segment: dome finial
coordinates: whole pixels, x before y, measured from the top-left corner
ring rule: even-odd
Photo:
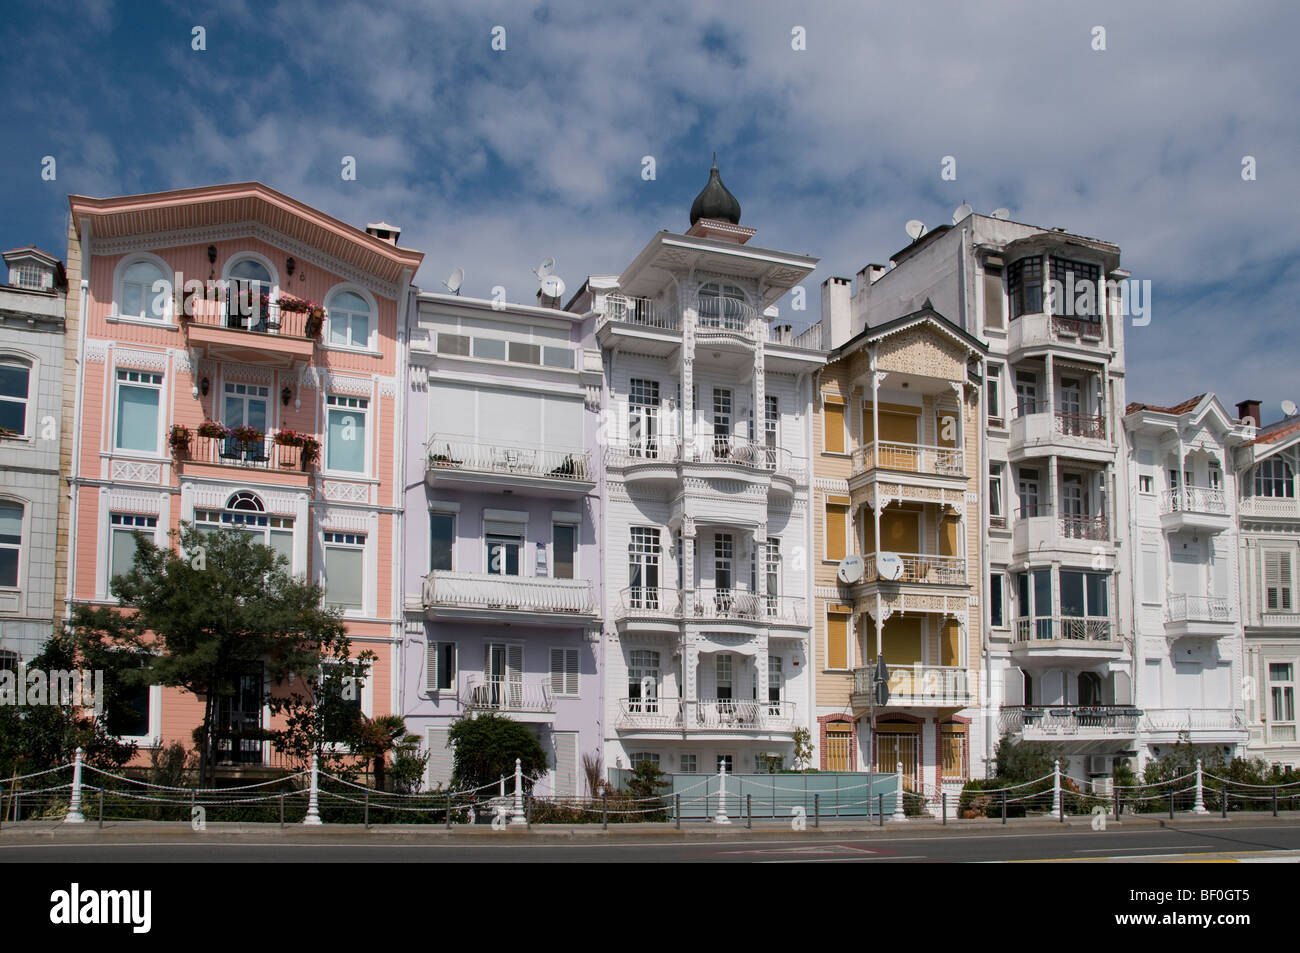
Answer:
[[[741,212],[740,204],[722,182],[716,159],[716,151],[714,151],[708,182],[693,202],[690,213],[690,223],[692,227],[699,219],[704,218],[728,221],[733,224],[739,224]]]

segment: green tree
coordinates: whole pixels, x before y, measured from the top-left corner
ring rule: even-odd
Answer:
[[[319,751],[325,746],[324,720],[317,702],[321,689],[361,675],[371,656],[350,660],[350,643],[337,613],[323,608],[323,590],[293,577],[284,558],[235,529],[205,532],[187,524],[179,533],[180,550],[159,547],[141,533],[136,533],[137,547],[131,571],[112,580],[123,610],[79,606],[72,621],[79,632],[109,647],[135,652],[145,661],[139,676],[149,683],[180,688],[203,700],[204,712],[198,734],[200,784],[208,784],[215,773],[217,722],[221,699],[235,697],[242,677],[251,671],[266,671],[275,690],[263,693],[263,703],[287,715],[287,741]]]
[[[387,790],[388,753],[396,750],[408,735],[404,721],[400,715],[390,714],[371,719],[362,715],[354,730],[355,740],[352,745],[353,754],[373,765],[375,787],[380,790]]]
[[[798,726],[793,734],[794,751],[793,755],[795,771],[805,771],[811,766],[812,756],[811,731],[805,726]]]
[[[449,743],[453,748],[453,768],[451,787],[458,789],[478,788],[497,781],[504,776],[513,776],[516,758],[520,760],[522,773],[527,778],[535,780],[547,771],[546,756],[534,734],[523,724],[492,713],[462,717],[453,724],[449,732]]]
[[[997,778],[1011,785],[1024,783],[1051,776],[1054,770],[1054,760],[1063,759],[1063,746],[1045,742],[1017,742],[1009,735],[1004,735],[999,741],[994,754],[997,770]]]

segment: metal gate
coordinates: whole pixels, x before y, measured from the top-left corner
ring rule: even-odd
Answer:
[[[920,766],[920,734],[906,732],[876,732],[876,770],[881,773],[892,773],[898,764],[901,760],[905,787],[910,790],[919,790]]]

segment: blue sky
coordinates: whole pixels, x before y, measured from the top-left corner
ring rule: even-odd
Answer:
[[[499,283],[513,300],[530,300],[536,288],[530,269],[550,254],[572,288],[587,274],[618,273],[657,229],[685,229],[690,202],[705,181],[712,151],[759,244],[821,257],[799,325],[815,317],[820,281],[881,261],[906,244],[907,219],[943,225],[963,200],[983,212],[1006,205],[1015,219],[1115,241],[1133,277],[1152,281],[1152,322],[1127,330],[1129,399],[1160,403],[1213,389],[1227,402],[1259,397],[1272,421],[1283,398],[1300,400],[1293,304],[1300,289],[1300,125],[1294,116],[1300,85],[1294,50],[1300,8],[1283,2],[1065,5],[1036,2],[793,3],[698,0],[531,2],[432,2],[280,4],[96,3],[70,0],[57,20],[39,3],[10,3],[1,28],[0,78],[10,92],[3,171],[6,247],[31,242],[63,256],[68,192],[104,196],[256,179],[356,225],[381,218],[404,227],[402,243],[427,252],[418,282],[433,290],[457,264],[467,269],[465,293],[485,296]],[[957,157],[957,181],[939,178],[944,155]],[[57,158],[57,180],[41,181],[44,155]],[[356,181],[339,176],[344,155],[357,158]],[[206,51],[190,48],[195,24],[206,28]],[[1245,155],[1256,157],[1257,180],[1241,180]],[[640,177],[644,155],[656,157],[656,180]],[[1106,51],[1092,50],[1092,28],[1106,28]],[[790,48],[795,25],[806,30],[807,50]],[[490,48],[496,26],[505,27],[506,52]]]

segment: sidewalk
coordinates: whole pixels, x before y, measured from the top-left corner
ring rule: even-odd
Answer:
[[[961,837],[964,833],[988,835],[1092,829],[1093,816],[1068,816],[1063,822],[1047,817],[1009,819],[1004,826],[999,818],[953,821],[944,826],[937,818],[912,818],[899,822],[886,819],[883,827],[861,818],[840,820],[823,819],[817,828],[810,819],[805,830],[796,832],[788,820],[755,819],[749,829],[742,818],[725,825],[703,820],[684,822],[679,831],[672,822],[613,824],[605,831],[599,823],[586,825],[518,825],[495,831],[490,825],[455,825],[449,830],[441,825],[392,825],[328,824],[313,826],[297,824],[209,822],[204,831],[194,831],[187,822],[125,821],[105,820],[102,830],[94,819],[80,825],[46,820],[9,823],[0,828],[0,845],[48,842],[52,840],[79,842],[136,840],[143,838],[170,840],[258,836],[300,842],[320,842],[334,839],[381,838],[397,841],[464,842],[496,839],[554,841],[590,838],[652,840],[657,842],[731,840],[759,837],[767,839],[814,836],[831,839],[848,835],[886,839],[944,836]],[[1279,812],[1277,819],[1264,812],[1234,813],[1224,820],[1216,814],[1200,815],[1180,812],[1172,822],[1167,815],[1124,815],[1119,822],[1107,815],[1106,830],[1129,830],[1259,824],[1300,825],[1300,812]]]

